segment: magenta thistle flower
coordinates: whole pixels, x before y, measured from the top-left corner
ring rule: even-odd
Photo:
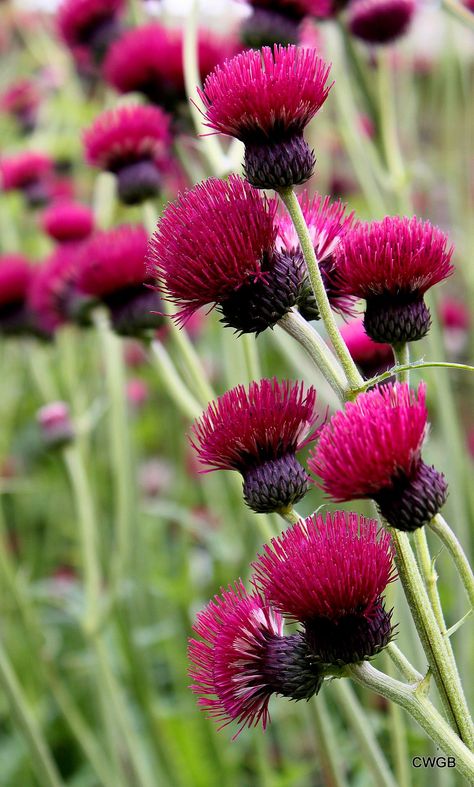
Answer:
[[[221,591],[198,616],[193,629],[201,639],[191,639],[189,643],[190,676],[193,681],[191,688],[198,697],[198,705],[223,727],[234,721],[240,725],[237,735],[246,727],[257,726],[260,722],[265,730],[269,719],[269,700],[274,693],[293,699],[307,699],[319,691],[322,681],[319,671],[312,663],[301,635],[283,636],[283,619],[256,593],[248,594],[240,580],[235,585]]]
[[[342,326],[340,330],[344,341],[346,344],[353,359],[366,378],[369,378],[386,371],[394,364],[394,357],[391,345],[376,342],[367,335],[364,327],[363,320],[359,319]]]
[[[169,117],[158,107],[137,105],[133,106],[128,105],[101,113],[84,135],[85,156],[89,164],[114,173],[117,177],[119,198],[126,204],[136,204],[158,194],[161,186],[160,164],[166,156],[170,142]]]
[[[240,34],[244,43],[254,49],[259,49],[264,46],[297,44],[300,39],[301,22],[309,15],[319,16],[321,0],[271,0],[250,0],[249,4],[252,9],[252,14],[242,23]]]
[[[325,102],[331,86],[327,84],[330,68],[312,49],[300,49],[294,46],[283,47],[276,45],[272,49],[266,46],[260,51],[246,51],[217,67],[206,79],[203,90],[199,89],[199,94],[204,104],[207,125],[218,132],[235,137],[245,143],[245,174],[250,183],[258,188],[281,188],[305,182],[311,176],[315,162],[314,153],[303,138],[303,130]]]
[[[23,256],[15,254],[0,255],[0,333],[7,335],[18,335],[30,332],[32,326],[29,312],[27,306],[27,294],[33,278],[33,268]]]
[[[274,247],[277,230],[274,224],[275,204],[263,197],[240,177],[232,174],[226,182],[211,178],[179,196],[176,202],[167,207],[150,242],[148,262],[150,273],[157,275],[159,288],[179,307],[176,317],[181,324],[202,306],[211,305],[218,307],[223,316],[222,321],[240,332],[259,332],[276,324],[296,302],[303,275],[303,263],[295,264],[293,257],[277,252]]]
[[[51,335],[62,325],[77,318],[82,308],[84,299],[75,290],[75,281],[77,274],[78,247],[74,244],[62,244],[44,264],[35,270],[35,275],[29,290],[28,299],[30,310],[35,315],[35,319],[40,328],[46,335]]]
[[[303,383],[279,382],[274,378],[251,383],[248,389],[241,385],[227,392],[214,402],[210,403],[207,409],[192,427],[191,442],[197,453],[200,461],[210,470],[238,470],[244,478],[243,491],[245,502],[256,512],[281,511],[302,498],[308,489],[308,476],[296,458],[296,452],[314,439],[317,433],[316,392],[312,386],[305,391]]]
[[[30,132],[35,128],[37,112],[40,101],[40,96],[37,85],[33,80],[27,79],[22,79],[11,84],[3,93],[0,97],[0,110],[15,118],[19,125],[22,132],[26,134]]]
[[[145,260],[148,239],[145,229],[141,226],[123,225],[112,230],[99,232],[92,236],[82,247],[79,255],[76,282],[77,293],[94,301],[100,301],[109,308],[114,329],[120,334],[134,336],[159,327],[163,322],[161,303],[156,291],[150,286],[150,279],[147,275]]]
[[[73,52],[90,50],[97,60],[101,60],[113,40],[119,35],[121,27],[119,19],[124,7],[124,0],[64,0],[58,9],[57,20],[59,33],[66,44]]]
[[[55,401],[45,405],[37,412],[37,420],[43,441],[46,447],[58,449],[63,448],[74,440],[75,433],[68,404],[62,401]]]
[[[334,254],[343,237],[348,233],[353,224],[354,213],[346,214],[346,205],[339,201],[331,202],[330,198],[315,194],[312,198],[305,192],[298,197],[311,237],[328,297],[333,309],[342,314],[353,315],[354,298],[341,293],[334,272]],[[294,225],[286,210],[281,212],[277,215],[278,230],[276,248],[290,255],[297,255],[302,260],[302,254]],[[319,313],[308,277],[304,278],[298,302],[298,308],[306,319],[319,319]]]
[[[303,624],[310,653],[321,663],[330,665],[355,663],[372,657],[388,644],[392,636],[391,613],[385,610],[382,595],[388,583],[394,579],[391,542],[389,535],[378,528],[378,522],[354,514],[339,511],[325,516],[315,515],[300,521],[266,546],[253,565],[255,572],[253,580],[269,603],[274,604],[278,611]]]
[[[397,345],[423,338],[429,330],[431,317],[422,295],[431,287],[448,277],[454,270],[450,263],[453,248],[448,246],[448,239],[440,229],[415,218],[396,217],[386,217],[382,221],[356,225],[345,237],[336,250],[336,266],[341,288],[345,293],[366,299],[367,304],[364,319],[364,324],[367,334],[375,341]]]
[[[416,10],[416,0],[352,0],[347,11],[347,23],[350,31],[353,35],[369,44],[380,45],[391,43],[406,33]]]
[[[44,232],[59,243],[74,243],[85,239],[92,233],[94,226],[94,221],[93,212],[88,206],[73,202],[60,201],[50,206],[43,214],[42,219],[42,225]]]
[[[0,160],[0,185],[5,191],[18,190],[22,192],[27,204],[31,207],[37,207],[46,203],[49,198],[49,181],[53,168],[53,161],[48,155],[33,151],[26,151]]]
[[[427,411],[425,403],[425,386],[421,383],[416,393],[406,384],[394,383],[359,395],[355,402],[349,402],[322,428],[317,446],[308,461],[308,466],[321,480],[320,485],[334,501],[346,501],[359,498],[374,498],[382,514],[392,526],[402,530],[411,531],[429,522],[444,504],[447,494],[447,486],[444,475],[424,463],[421,456],[422,445],[427,431]]]

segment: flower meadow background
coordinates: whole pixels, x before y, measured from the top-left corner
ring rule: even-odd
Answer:
[[[0,1],[0,529],[0,787],[165,787],[448,786],[467,783],[454,767],[413,768],[412,758],[444,753],[401,707],[347,679],[326,680],[319,696],[297,703],[273,696],[267,730],[218,725],[200,711],[189,685],[188,641],[197,615],[214,595],[240,578],[246,583],[262,544],[287,526],[279,514],[257,514],[244,504],[240,476],[228,470],[202,474],[190,426],[212,399],[261,377],[296,380],[315,387],[318,425],[340,408],[336,393],[299,344],[278,324],[254,336],[223,327],[219,310],[198,309],[183,326],[166,316],[180,310],[157,297],[154,274],[144,270],[148,241],[166,204],[207,178],[242,173],[243,144],[226,136],[208,135],[197,86],[217,64],[255,43],[257,24],[244,2],[182,4],[144,1],[81,0],[71,15],[48,4],[34,6]],[[428,292],[433,325],[425,338],[411,344],[411,387],[425,381],[430,427],[422,457],[446,476],[450,491],[442,512],[468,555],[474,522],[472,368],[474,162],[472,153],[474,109],[474,10],[468,0],[426,4],[397,0],[353,0],[347,9],[314,3],[299,26],[291,15],[291,36],[332,64],[330,94],[304,135],[316,154],[316,169],[304,188],[347,204],[359,220],[380,221],[387,215],[416,216],[441,228],[454,246],[454,274]],[[462,582],[442,541],[428,531],[430,553],[417,553],[431,595],[437,586],[467,699],[473,700],[472,620]],[[390,348],[369,342],[361,327],[362,301],[337,319],[353,358],[366,379],[383,372],[395,364]],[[398,581],[385,592],[397,644],[423,677],[428,666]],[[374,516],[368,499],[333,504],[313,482],[297,508],[302,517],[337,509]],[[162,33],[110,55],[113,42],[152,22]],[[391,40],[380,46],[357,37],[357,5],[368,4],[369,29]],[[177,221],[172,221],[156,254],[156,266],[174,249]],[[212,203],[200,222],[203,235],[187,238],[192,252],[216,224]],[[108,23],[77,40],[76,32],[88,14]],[[165,263],[181,287],[192,286],[178,258]],[[401,678],[384,650],[373,659],[377,669]],[[166,53],[152,74],[139,72],[150,51]],[[118,108],[122,114],[105,123],[107,140],[95,131],[100,114]],[[72,301],[70,283],[80,268],[82,300]],[[330,347],[322,320],[312,324]],[[133,92],[135,72],[143,79],[141,92]],[[307,467],[308,447],[303,446],[299,459]],[[126,335],[139,323],[140,339]],[[174,30],[172,47],[162,28]],[[273,16],[265,43],[272,43]],[[434,685],[429,696],[441,707]]]

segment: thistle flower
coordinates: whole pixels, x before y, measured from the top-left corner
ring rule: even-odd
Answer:
[[[347,15],[347,23],[350,31],[353,35],[369,44],[380,45],[391,43],[406,33],[416,10],[416,0],[352,0],[348,6]]]
[[[274,378],[251,383],[248,389],[241,385],[227,392],[215,402],[211,402],[201,417],[193,424],[190,441],[197,452],[200,461],[210,470],[238,470],[243,476],[243,494],[246,502],[253,510],[261,513],[284,510],[302,498],[308,489],[308,476],[296,458],[296,452],[314,439],[317,433],[316,392],[312,386],[305,391],[303,383],[279,382]]]
[[[53,163],[51,158],[45,154],[33,151],[27,151],[11,156],[0,159],[0,186],[5,191],[17,190],[21,191],[29,207],[37,207],[45,204],[49,199],[48,181],[53,169]]]
[[[341,293],[334,272],[334,253],[342,239],[349,231],[353,223],[354,214],[345,215],[347,206],[340,201],[331,202],[329,197],[316,194],[311,198],[305,191],[298,198],[313,244],[327,294],[332,308],[342,314],[353,315],[354,298]],[[292,256],[296,256],[302,261],[302,254],[294,224],[286,211],[282,211],[277,215],[278,233],[276,244],[278,250]],[[308,277],[306,276],[302,285],[298,300],[298,308],[306,319],[319,319],[319,312]]]
[[[101,113],[84,135],[84,143],[87,162],[92,165],[114,173],[117,177],[119,198],[126,204],[137,204],[158,194],[161,186],[160,163],[166,155],[170,141],[169,118],[157,107],[128,105]]]
[[[466,303],[459,299],[454,297],[447,297],[439,303],[439,317],[443,330],[443,338],[446,350],[450,356],[458,358],[462,357],[467,347],[469,340],[470,322],[470,311]]]
[[[78,268],[75,286],[77,293],[92,300],[101,302],[109,308],[113,327],[119,334],[133,336],[157,328],[162,324],[161,303],[155,290],[148,286],[151,282],[146,273],[145,258],[147,247],[147,234],[142,226],[124,225],[109,231],[98,232],[82,246],[78,261]]]
[[[356,225],[345,237],[337,249],[335,259],[338,277],[342,291],[347,294],[366,299],[367,304],[364,319],[364,326],[367,333],[374,341],[398,345],[423,338],[429,330],[431,320],[429,311],[423,299],[424,293],[432,286],[448,277],[454,270],[450,263],[453,247],[448,248],[447,236],[438,228],[416,218],[386,217],[382,221]]]
[[[58,9],[57,20],[59,33],[66,44],[73,51],[91,51],[97,60],[101,60],[113,40],[119,35],[121,27],[119,19],[124,7],[124,0],[64,0]]]
[[[62,401],[55,401],[45,405],[37,412],[37,421],[40,428],[41,435],[45,445],[50,448],[63,448],[72,442],[75,436],[74,427],[72,422],[68,404]]]
[[[15,254],[0,255],[0,333],[7,335],[20,335],[31,331],[31,321],[29,312],[27,308],[27,295],[33,276],[33,268],[25,257]]]
[[[77,274],[77,265],[79,249],[75,244],[64,244],[57,248],[50,258],[37,269],[28,293],[28,301],[31,312],[35,315],[35,319],[41,330],[50,335],[54,333],[60,326],[72,320],[79,320],[84,304],[84,300],[75,289],[75,281]]]
[[[347,501],[359,498],[373,498],[377,503],[381,513],[393,527],[409,532],[429,522],[444,504],[447,494],[447,484],[443,474],[422,462],[421,451],[427,428],[427,411],[425,403],[425,386],[421,383],[416,393],[406,384],[395,383],[371,390],[358,396],[357,400],[346,404],[344,410],[337,412],[321,430],[318,444],[308,461],[308,466],[321,480],[320,486],[335,501]]]
[[[167,207],[150,242],[148,261],[150,275],[155,274],[158,278],[158,286],[179,309],[175,316],[178,322],[183,323],[202,306],[210,305],[217,306],[222,315],[222,322],[242,333],[258,333],[276,324],[296,302],[304,272],[303,261],[276,251],[274,247],[277,230],[274,221],[276,207],[238,176],[232,174],[226,182],[211,178],[179,196],[176,202]]]
[[[385,610],[382,595],[388,583],[394,579],[391,542],[388,533],[378,530],[377,521],[339,511],[325,516],[315,515],[300,521],[266,546],[253,565],[255,572],[253,581],[265,597],[278,611],[303,624],[309,651],[321,665],[339,665],[355,663],[372,657],[388,644],[392,636],[391,613]]]
[[[198,616],[193,629],[201,639],[191,639],[189,643],[190,676],[193,681],[191,688],[198,697],[198,705],[223,727],[235,720],[240,726],[237,735],[246,727],[257,726],[260,722],[265,730],[269,719],[269,701],[272,694],[279,694],[294,700],[307,699],[319,691],[322,681],[319,671],[312,664],[302,635],[283,636],[283,619],[256,593],[248,594],[240,580],[235,585],[221,591]]]
[[[30,132],[35,128],[37,112],[40,101],[40,95],[36,84],[33,80],[27,79],[22,79],[11,84],[3,93],[0,97],[0,110],[8,114],[16,120],[22,132],[26,134]]]
[[[374,342],[366,333],[362,320],[356,320],[343,325],[340,329],[341,334],[346,345],[354,361],[367,379],[388,370],[394,364],[394,357],[391,345]]]
[[[250,183],[258,188],[281,188],[303,183],[311,176],[315,162],[314,153],[303,138],[303,130],[325,102],[331,86],[327,84],[330,68],[313,50],[274,45],[273,49],[265,47],[260,51],[246,51],[217,67],[206,79],[203,90],[197,89],[203,102],[208,126],[218,132],[235,137],[245,144],[245,174]]]
[[[94,219],[92,210],[87,206],[73,202],[64,202],[60,201],[50,206],[43,214],[42,219],[42,225],[44,232],[59,243],[75,243],[85,239],[92,233],[94,226]]]
[[[275,0],[250,0],[249,4],[253,12],[243,22],[240,29],[241,39],[246,45],[254,49],[259,49],[264,46],[272,46],[276,43],[281,45],[296,44],[300,41],[300,24],[309,15],[319,16],[321,0]]]
[[[126,93],[136,91],[143,93],[151,102],[162,106],[171,112],[176,111],[177,105],[186,101],[182,54],[183,44],[182,30],[166,28],[157,23],[150,23],[125,32],[111,47],[104,62],[103,71],[106,81],[120,93]],[[208,32],[198,31],[198,58],[200,75],[203,80],[217,64],[233,54],[234,46],[230,39],[222,39]]]

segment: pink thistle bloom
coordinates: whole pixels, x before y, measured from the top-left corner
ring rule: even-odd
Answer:
[[[0,333],[6,335],[16,335],[30,332],[32,326],[26,303],[28,291],[34,275],[34,271],[27,259],[20,255],[14,254],[0,255]]]
[[[302,21],[310,15],[320,17],[320,9],[322,0],[265,0],[250,0],[249,4],[252,8],[252,13],[243,23],[241,27],[241,37],[245,44],[254,49],[259,49],[264,46],[272,46],[276,43],[284,45],[301,43]]]
[[[119,19],[124,7],[124,0],[64,0],[57,11],[57,23],[59,32],[63,40],[71,50],[91,50],[97,59],[101,59],[110,44],[120,33],[120,26]]]
[[[75,291],[74,284],[77,273],[78,246],[72,245],[63,245],[41,266],[37,269],[28,294],[29,306],[39,326],[47,334],[52,334],[62,325],[77,317],[79,312],[78,303],[79,299]]]
[[[305,390],[303,383],[279,382],[274,378],[251,383],[248,389],[241,385],[227,392],[209,405],[207,409],[192,427],[190,440],[198,455],[200,461],[208,470],[238,470],[244,478],[243,492],[245,501],[256,512],[281,511],[302,498],[308,489],[308,476],[295,457],[296,452],[315,439],[318,430],[317,423],[319,418],[316,412],[316,391],[311,387]]]
[[[427,410],[425,402],[425,386],[421,382],[416,393],[406,384],[393,383],[359,395],[355,402],[348,402],[342,411],[337,412],[321,430],[317,447],[308,461],[309,468],[321,479],[320,486],[333,500],[341,502],[359,498],[374,498],[382,514],[393,527],[410,531],[428,522],[439,510],[446,500],[447,485],[443,475],[422,461],[421,450],[427,431]]]
[[[307,224],[328,296],[333,309],[343,314],[353,315],[354,298],[341,293],[334,272],[334,254],[343,237],[348,233],[353,224],[354,214],[346,215],[346,205],[340,201],[332,202],[329,197],[315,194],[311,199],[306,191],[298,196],[304,217]],[[276,244],[278,250],[302,256],[298,238],[291,219],[286,211],[282,211],[277,214],[278,234]],[[298,307],[306,319],[319,319],[319,313],[309,281],[306,277]]]
[[[56,401],[45,405],[37,412],[37,420],[44,443],[49,447],[60,448],[64,447],[72,442],[75,435],[68,404],[62,401]]]
[[[102,302],[109,308],[114,329],[120,334],[133,336],[158,327],[162,322],[161,303],[155,290],[149,286],[150,279],[146,271],[145,258],[148,240],[146,231],[142,226],[124,225],[111,230],[98,232],[82,245],[79,255],[76,282],[76,290],[81,295]]]
[[[150,397],[150,390],[147,382],[139,378],[134,377],[128,381],[126,391],[128,402],[133,408],[140,409],[146,404]]]
[[[464,302],[459,299],[451,297],[448,297],[439,303],[439,317],[444,330],[443,333],[444,344],[449,355],[456,358],[460,358],[465,350],[469,341],[470,319],[470,313],[469,309]]]
[[[265,47],[260,51],[246,51],[218,66],[206,79],[203,90],[198,89],[208,126],[218,132],[235,137],[245,143],[245,169],[247,180],[258,188],[281,188],[304,182],[311,176],[315,161],[314,155],[303,138],[303,130],[325,102],[331,86],[327,84],[330,68],[312,49],[301,49],[294,46],[283,47],[276,45],[272,48]]]
[[[319,691],[322,681],[319,672],[310,664],[302,635],[283,637],[283,619],[256,593],[248,594],[240,580],[235,585],[221,591],[221,596],[216,596],[198,616],[193,629],[201,639],[191,639],[189,643],[190,676],[193,681],[191,689],[199,697],[198,705],[223,728],[233,721],[240,725],[237,735],[246,727],[257,726],[260,722],[264,730],[269,722],[269,700],[274,693],[294,699],[308,698]]]
[[[37,207],[48,201],[48,182],[53,170],[53,161],[48,155],[34,151],[27,151],[11,156],[0,159],[0,186],[4,191],[18,190],[22,191],[26,200],[31,207]]]
[[[136,105],[132,106],[127,105],[119,108],[106,111],[99,115],[92,126],[84,133],[84,145],[87,162],[91,165],[115,173],[118,180],[118,191],[120,199],[126,204],[136,204],[157,195],[161,186],[160,164],[166,157],[170,143],[169,117],[158,107]]]
[[[216,305],[223,314],[223,322],[241,332],[260,332],[276,323],[296,302],[303,275],[303,266],[288,256],[277,252],[274,248],[277,231],[274,221],[276,205],[268,200],[237,175],[231,175],[226,182],[212,178],[179,195],[177,200],[166,208],[150,241],[148,258],[149,272],[158,276],[158,286],[179,309],[174,317],[182,324],[198,309],[207,305]]]
[[[448,277],[454,270],[450,262],[454,248],[448,246],[448,238],[440,229],[418,219],[394,216],[385,218],[380,222],[360,223],[346,235],[337,249],[335,257],[338,280],[344,293],[366,299],[367,305],[364,320],[365,330],[374,341],[396,345],[421,339],[428,332],[431,320],[429,311],[424,302],[423,295],[432,286]]]
[[[111,47],[104,62],[103,71],[106,81],[120,93],[139,91],[155,104],[161,105],[170,111],[175,110],[177,104],[186,100],[182,55],[183,39],[181,30],[167,28],[157,23],[151,23],[126,31]],[[200,75],[203,80],[217,64],[233,54],[235,46],[229,39],[220,39],[208,32],[200,31],[198,38],[198,55]]]
[[[394,364],[394,357],[391,345],[374,342],[367,334],[364,328],[363,320],[356,320],[341,326],[340,331],[352,357],[355,362],[366,377],[371,377],[381,373],[389,369]]]
[[[392,565],[392,551],[390,535],[379,529],[377,521],[366,519],[355,514],[339,511],[325,516],[315,515],[300,521],[266,546],[253,565],[255,572],[253,580],[268,601],[280,612],[304,624],[306,640],[311,654],[324,664],[349,664],[372,657],[388,644],[392,636],[391,615],[384,610],[382,595],[386,587],[395,577]]]
[[[416,11],[416,0],[352,0],[348,6],[347,17],[347,23],[350,31],[353,35],[369,44],[377,45],[389,44],[405,34]]]
[[[0,97],[0,110],[14,117],[18,122],[22,131],[27,133],[33,130],[36,124],[36,118],[37,112],[40,102],[40,96],[38,88],[36,84],[33,80],[23,79],[12,83]]]
[[[44,232],[52,238],[60,243],[68,243],[80,241],[86,238],[92,233],[94,226],[94,219],[92,210],[87,206],[78,203],[61,201],[54,204],[43,213],[42,220],[42,225]]]

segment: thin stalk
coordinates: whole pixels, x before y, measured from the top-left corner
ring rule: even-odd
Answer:
[[[386,651],[393,663],[407,680],[412,683],[420,683],[423,679],[423,675],[417,671],[403,653],[393,641],[387,646]]]
[[[243,345],[244,355],[248,376],[250,381],[261,379],[262,374],[261,371],[259,355],[255,337],[249,334],[243,334],[239,341],[241,341]]]
[[[424,694],[420,687],[407,685],[386,675],[373,667],[369,662],[363,662],[359,664],[351,665],[346,668],[347,675],[361,685],[374,691],[389,700],[396,703],[405,709],[421,727],[442,749],[445,754],[454,758],[456,768],[471,784],[474,779],[474,756],[459,738]]]
[[[151,344],[152,361],[160,374],[160,380],[166,388],[170,396],[186,418],[193,420],[200,416],[202,410],[201,405],[197,400],[190,392],[178,373],[168,353],[162,343],[155,339]]]
[[[324,784],[328,787],[347,787],[347,782],[343,771],[337,738],[333,727],[331,718],[324,698],[321,694],[309,701],[309,712],[317,737],[317,745],[320,753],[322,770],[325,776]]]
[[[474,31],[474,15],[461,2],[457,2],[457,0],[442,0],[441,7],[449,14],[459,22]]]
[[[40,781],[43,787],[63,787],[63,782],[57,769],[46,741],[43,737],[41,729],[29,706],[7,656],[1,644],[0,646],[0,685],[10,706],[12,715],[21,732],[28,747],[33,771]]]
[[[411,212],[411,202],[408,184],[408,178],[400,146],[397,128],[395,101],[395,94],[391,70],[391,64],[386,52],[379,52],[377,67],[380,111],[379,113],[382,142],[387,169],[390,176],[390,184],[394,195],[397,201],[397,208],[402,213]]]
[[[364,710],[350,684],[344,680],[335,680],[332,687],[337,697],[337,702],[348,722],[362,753],[364,760],[371,772],[376,787],[397,787],[397,784],[373,732]]]
[[[278,190],[291,218],[296,231],[307,267],[310,280],[321,318],[351,388],[356,389],[363,381],[344,341],[337,326],[328,298],[325,288],[312,240],[298,200],[292,187]]]
[[[429,524],[430,529],[437,535],[449,552],[454,562],[468,597],[471,607],[474,608],[474,575],[468,560],[459,541],[441,514],[437,514]]]
[[[397,377],[400,382],[409,383],[409,367],[410,361],[409,344],[407,343],[403,343],[405,344],[392,346],[397,366],[401,368],[397,373]]]

